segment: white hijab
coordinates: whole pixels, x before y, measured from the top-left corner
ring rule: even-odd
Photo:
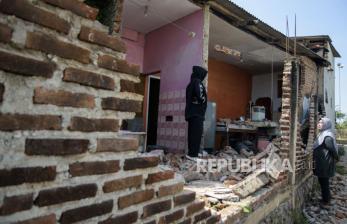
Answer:
[[[323,122],[323,126],[318,135],[315,142],[314,141],[313,149],[315,149],[317,148],[324,143],[324,141],[325,137],[329,136],[333,138],[334,144],[334,148],[335,146],[336,151],[338,151],[337,143],[336,143],[334,131],[332,129],[332,123],[330,119],[325,117],[321,118],[321,120]]]

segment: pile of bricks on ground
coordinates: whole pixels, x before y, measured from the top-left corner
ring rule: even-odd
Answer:
[[[231,172],[229,168],[225,167],[219,171],[213,172],[197,172],[197,162],[186,159],[184,155],[170,154],[165,155],[161,150],[152,151],[150,154],[159,154],[162,159],[162,163],[167,165],[185,178],[186,184],[185,188],[192,191],[196,192],[197,196],[205,202],[206,206],[216,211],[220,211],[232,205],[241,205],[243,201],[252,201],[252,196],[260,198],[259,195],[255,196],[255,193],[262,189],[268,193],[274,185],[284,179],[284,174],[280,172],[279,162],[281,166],[281,160],[277,154],[278,148],[274,145],[271,142],[264,151],[248,158],[257,160],[257,169],[253,171],[241,172]],[[202,160],[215,159],[228,159],[232,160],[239,159],[246,159],[245,155],[241,155],[231,148],[227,148],[229,149],[222,151],[215,155],[205,155],[200,158],[201,159],[200,164]],[[260,162],[261,159],[276,160],[274,169],[262,169]]]

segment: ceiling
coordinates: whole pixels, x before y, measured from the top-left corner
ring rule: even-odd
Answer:
[[[246,70],[254,75],[267,73],[271,73],[271,63],[273,59],[274,72],[282,72],[283,66],[283,62],[285,58],[285,52],[282,51],[231,25],[213,14],[211,14],[210,29],[209,52],[209,57],[231,64]],[[124,0],[123,26],[145,34],[192,13],[201,8],[187,0]],[[242,62],[238,58],[216,51],[214,48],[216,44],[240,51],[242,55]]]
[[[199,7],[192,3],[187,0],[124,0],[123,23],[124,26],[137,31],[145,34],[176,20],[192,13],[200,9]],[[146,5],[148,9],[146,11]],[[144,15],[147,14],[147,16]]]
[[[209,57],[235,65],[246,70],[254,75],[267,73],[271,73],[272,57],[273,59],[274,72],[282,72],[283,66],[283,62],[285,58],[285,53],[277,48],[270,45],[243,31],[229,24],[215,15],[211,14],[209,49]],[[216,44],[240,51],[242,60],[233,56],[219,52],[214,49]]]

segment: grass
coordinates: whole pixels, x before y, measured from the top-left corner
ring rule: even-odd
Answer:
[[[292,210],[292,215],[293,223],[296,224],[309,224],[309,222],[307,218],[306,218],[301,210],[297,209],[293,211]]]
[[[345,167],[341,165],[336,165],[336,172],[341,175],[347,175],[347,171]]]
[[[339,147],[338,145],[338,153],[340,157],[345,155],[346,151],[345,152],[344,146],[340,145]]]

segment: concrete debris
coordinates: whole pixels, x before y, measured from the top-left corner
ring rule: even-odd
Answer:
[[[242,147],[240,151],[241,155],[247,156],[246,157],[248,158],[254,155],[255,154],[251,151],[246,150],[248,149],[243,148]]]
[[[212,192],[209,192],[205,193],[206,196],[214,198],[220,200],[235,202],[238,202],[240,200],[239,196],[236,195],[232,193],[228,193],[220,194]]]
[[[263,169],[260,171],[254,172],[254,173],[250,175],[244,180],[236,185],[232,187],[232,189],[234,193],[242,198],[244,198],[253,193],[265,185],[270,182],[270,180]]]
[[[148,153],[149,155],[158,156],[162,162],[163,160],[165,155],[164,154],[164,150],[158,149],[154,150],[153,150]]]
[[[210,204],[215,205],[221,202],[220,201],[220,200],[214,197],[206,197],[206,198]]]
[[[282,168],[282,160],[279,155],[272,151],[269,156],[270,157],[266,158],[266,165],[265,169],[267,174],[271,177],[272,177],[272,180],[277,180],[281,172]]]
[[[270,182],[275,182],[280,176],[282,163],[281,159],[277,153],[278,149],[276,146],[270,143],[265,150],[255,155],[250,151],[245,148],[240,150],[240,154],[233,148],[229,146],[213,154],[205,154],[199,158],[198,162],[186,159],[184,154],[168,154],[164,155],[163,151],[155,150],[149,153],[162,157],[162,164],[172,168],[176,173],[182,175],[186,183],[185,189],[196,192],[197,197],[205,201],[206,205],[212,209],[218,211],[232,205],[237,202],[261,189]],[[205,162],[213,160],[218,161],[218,159],[223,159],[228,161],[232,161],[250,159],[253,161],[257,161],[256,166],[257,170],[242,171],[242,167],[246,164],[239,164],[240,170],[234,170],[237,164],[230,164],[220,167],[216,164],[212,165],[215,169],[213,172],[206,170],[197,171],[200,166],[199,162]],[[265,164],[265,167],[260,166]]]

